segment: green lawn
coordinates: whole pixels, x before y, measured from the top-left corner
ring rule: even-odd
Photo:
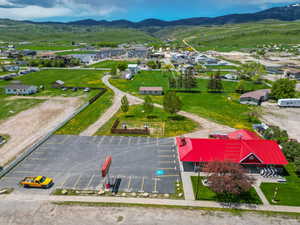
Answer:
[[[32,50],[42,50],[46,51],[47,50],[51,51],[68,50],[79,48],[77,46],[59,45],[50,45],[44,44],[46,45],[20,45],[16,47],[18,51],[19,50],[29,49]]]
[[[224,93],[207,93],[207,86],[208,80],[204,79],[198,79],[199,89],[200,93],[178,93],[183,103],[183,110],[187,111],[212,120],[216,122],[236,128],[246,128],[251,129],[252,125],[248,120],[246,113],[250,111],[253,108],[251,106],[243,105],[238,102],[239,96],[238,94],[234,93],[237,82],[223,81]],[[162,86],[166,92],[168,89],[168,73],[148,71],[144,71],[137,75],[136,75],[134,79],[129,81],[122,79],[112,79],[110,82],[115,86],[126,92],[139,96],[138,91],[140,86]],[[249,90],[253,90],[265,88],[265,85],[257,85],[250,82],[246,82],[246,88]],[[163,104],[163,96],[156,96],[152,99],[157,103]]]
[[[56,132],[56,134],[67,135],[77,135],[84,131],[86,129],[92,124],[97,121],[100,116],[109,108],[112,103],[113,93],[110,89],[107,92],[102,95],[99,99],[90,105],[83,111],[76,116],[66,124],[66,125]]]
[[[95,54],[95,51],[66,51],[64,52],[60,52],[54,53],[57,55],[62,56],[66,55],[79,54]]]
[[[237,67],[232,65],[210,65],[205,67],[208,69],[237,69]]]
[[[88,67],[95,68],[112,68],[118,64],[119,63],[135,64],[136,62],[137,61],[132,61],[116,60],[105,60],[107,61],[103,61],[95,64],[93,64]]]
[[[46,89],[36,94],[38,96],[58,96],[56,95],[63,96],[80,96],[84,94],[83,91],[72,92],[71,90],[63,91],[59,89],[55,89],[51,87],[51,84],[57,80],[61,80],[64,81],[66,86],[101,87],[105,87],[101,80],[104,71],[73,70],[61,69],[63,70],[43,70],[39,72],[31,73],[25,76],[19,77],[15,79],[20,81],[25,84],[30,84],[39,86],[43,85]],[[10,83],[10,81],[4,81],[0,80],[0,88]],[[95,94],[95,91],[90,91],[87,97],[89,97]]]
[[[2,96],[0,96],[0,106],[1,104],[0,111],[0,122],[20,112],[28,109],[38,104],[43,102],[43,100],[31,99],[19,99],[9,100],[5,98]]]
[[[196,176],[192,176],[191,178],[195,197],[196,199],[197,189],[198,186],[198,198],[195,200],[200,200],[217,201],[222,202],[227,200],[220,196],[219,196],[208,187],[203,185],[201,181],[204,177],[200,177],[199,183],[198,181],[198,177]],[[237,197],[231,198],[231,202],[240,203],[263,204],[262,203],[254,188],[251,188],[250,191]]]
[[[289,174],[286,178],[287,179],[287,183],[263,183],[261,184],[261,188],[269,202],[272,204],[279,205],[300,206],[300,180],[299,176],[295,173],[295,168],[294,164],[290,163],[289,165],[285,167]],[[277,196],[275,196],[276,203],[271,200],[274,198],[274,193],[276,189],[277,187]]]
[[[163,111],[163,109],[158,108],[154,108],[154,110],[151,114],[151,119],[148,119],[146,115],[142,112],[143,108],[142,105],[138,105],[134,106],[130,106],[129,111],[130,112],[124,113],[121,110],[110,120],[101,128],[99,130],[95,135],[112,135],[110,130],[114,122],[117,118],[120,120],[120,124],[125,122],[129,128],[134,128],[143,129],[145,123],[149,126],[151,131],[152,131],[151,136],[160,137],[168,137],[181,135],[187,133],[192,132],[197,129],[199,125],[191,120],[181,116],[170,117],[170,115]]]

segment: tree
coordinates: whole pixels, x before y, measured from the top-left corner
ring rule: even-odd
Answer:
[[[291,80],[287,79],[280,79],[276,81],[273,84],[271,91],[271,97],[277,100],[279,99],[286,98],[294,98],[296,93],[296,89],[295,91],[296,85],[296,81]]]
[[[240,80],[237,85],[235,90],[236,92],[241,94],[245,93],[246,89],[245,81],[244,80]]]
[[[289,138],[288,134],[286,130],[282,130],[277,126],[271,126],[263,132],[263,134],[264,138],[270,140],[274,140],[278,142],[279,144],[282,143],[287,142]]]
[[[257,80],[260,80],[261,76],[266,73],[266,69],[265,68],[262,64],[254,62],[250,62],[252,63],[247,63],[242,65],[242,66],[238,68],[238,71],[237,71],[240,78],[241,79],[253,80],[254,77],[256,81]]]
[[[121,71],[125,71],[126,70],[128,66],[126,62],[120,62],[117,64],[117,68]]]
[[[154,61],[152,60],[147,62],[147,66],[151,68],[152,69],[157,69],[157,63]]]
[[[111,70],[111,75],[116,76],[118,72],[117,73],[117,69],[118,71],[117,66],[113,66]]]
[[[288,160],[288,161],[293,162],[297,162],[295,161],[300,160],[300,143],[294,140],[290,140],[292,141],[285,142],[281,144],[282,148],[283,151],[285,155]]]
[[[147,116],[148,116],[153,112],[154,108],[153,102],[150,96],[146,96],[144,100],[143,109]]]
[[[207,88],[209,92],[221,92],[223,90],[223,86],[220,74],[219,75],[219,71],[218,73],[211,75],[207,85]]]
[[[204,168],[204,172],[208,173],[207,179],[210,187],[216,193],[221,194],[228,195],[226,194],[238,195],[249,191],[254,181],[253,178],[249,177],[244,170],[239,164],[230,162],[209,162]]]
[[[165,111],[171,114],[174,114],[181,110],[182,104],[182,103],[180,99],[176,94],[175,92],[171,91],[170,91],[166,93],[163,100],[163,106]]]
[[[129,103],[127,98],[126,95],[122,97],[121,102],[121,109],[124,113],[128,112],[129,108]]]
[[[176,84],[176,79],[172,76],[170,76],[169,79],[169,88],[176,88],[177,87]]]
[[[295,160],[296,173],[298,173],[299,175],[300,171],[300,157],[297,157]]]

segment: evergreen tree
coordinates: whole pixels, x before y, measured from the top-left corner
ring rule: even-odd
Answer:
[[[169,113],[172,114],[174,114],[181,110],[182,104],[182,103],[180,99],[176,94],[175,92],[168,92],[164,97],[163,104],[164,110]]]
[[[147,116],[148,116],[153,112],[154,108],[153,102],[150,96],[146,96],[144,100],[143,109]]]
[[[169,79],[169,88],[176,88],[176,79],[172,76],[170,76]]]
[[[223,89],[222,79],[220,73],[220,71],[218,71],[215,76],[215,88],[217,92],[221,92],[224,88]]]
[[[208,91],[211,92],[215,90],[216,89],[216,85],[215,76],[214,75],[210,75],[210,78],[208,82],[207,87]]]
[[[129,103],[127,97],[126,98],[125,94],[121,100],[121,109],[124,113],[128,112],[129,108]]]

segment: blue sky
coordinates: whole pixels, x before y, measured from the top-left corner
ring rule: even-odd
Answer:
[[[0,18],[7,18],[19,20],[50,21],[69,21],[90,18],[99,20],[104,19],[108,20],[123,19],[134,21],[139,21],[148,18],[154,18],[168,20],[195,17],[212,17],[235,13],[256,12],[268,8],[276,6],[281,6],[300,2],[292,0],[0,0]]]

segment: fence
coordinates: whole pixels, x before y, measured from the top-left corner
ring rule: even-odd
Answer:
[[[114,134],[135,134],[146,135],[150,135],[150,130],[148,128],[140,129],[129,129],[125,128],[121,129],[117,129],[118,126],[120,122],[118,118],[114,123],[111,129],[111,133]]]
[[[78,109],[71,115],[66,119],[54,128],[45,136],[35,143],[21,154],[12,162],[10,164],[3,168],[0,165],[0,179],[13,169],[16,166],[20,163],[32,153],[40,146],[48,140],[56,131],[60,129],[65,125],[72,119],[81,112],[85,109],[92,103],[95,101],[106,92],[106,89],[103,89],[103,90],[83,105]]]

